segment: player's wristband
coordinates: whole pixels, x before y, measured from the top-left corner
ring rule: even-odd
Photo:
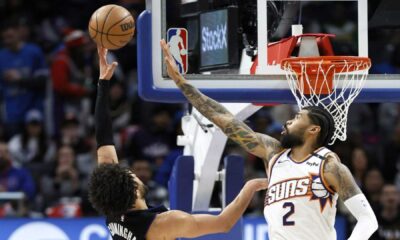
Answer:
[[[97,148],[107,145],[114,145],[112,127],[112,122],[110,114],[109,105],[109,80],[104,80],[100,79],[98,83],[98,87],[96,103],[95,110],[95,130],[96,134]]]

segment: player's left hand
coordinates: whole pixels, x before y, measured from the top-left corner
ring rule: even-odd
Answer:
[[[100,72],[99,79],[108,80],[110,80],[118,64],[117,62],[113,62],[112,64],[108,64],[107,61],[107,55],[108,49],[104,48],[99,45],[97,46],[99,61],[99,70]]]
[[[169,49],[169,46],[163,38],[160,42],[161,47],[164,54],[164,59],[167,69],[168,74],[171,79],[173,79],[176,84],[180,84],[181,83],[185,80],[179,72],[178,68],[177,68],[175,60],[172,56]]]

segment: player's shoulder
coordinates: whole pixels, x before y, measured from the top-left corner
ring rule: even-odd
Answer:
[[[338,155],[334,152],[330,152],[325,156],[325,160],[322,167],[322,173],[326,181],[332,184],[333,185],[337,185],[337,182],[339,178],[343,177],[343,172],[348,172],[348,168],[343,164],[342,164],[340,159]]]
[[[188,219],[191,215],[179,210],[171,210],[157,214],[154,220],[154,223],[159,224],[164,222],[177,221],[184,221]]]
[[[324,166],[328,166],[328,165],[332,167],[334,166],[338,166],[342,165],[341,162],[340,158],[335,152],[331,151],[327,152],[329,153],[326,153],[324,157],[325,157],[324,162],[325,160]]]
[[[177,210],[172,210],[157,214],[149,228],[147,233],[146,235],[147,239],[169,239],[169,229],[173,228],[175,226],[181,226],[184,222],[189,220],[190,215],[184,212]]]

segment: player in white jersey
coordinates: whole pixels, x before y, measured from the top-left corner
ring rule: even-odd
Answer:
[[[269,188],[266,195],[264,214],[269,224],[269,234],[271,239],[336,239],[336,234],[334,226],[336,211],[337,193],[325,185],[324,175],[321,170],[324,166],[325,160],[324,156],[332,151],[323,147],[316,150],[302,161],[295,161],[290,158],[291,149],[285,150],[275,156],[270,162],[268,173],[270,181]]]
[[[168,73],[185,96],[195,108],[216,125],[231,139],[239,144],[250,153],[263,159],[266,171],[269,178],[269,187],[266,198],[265,214],[269,227],[269,238],[273,240],[285,239],[308,240],[318,239],[331,240],[336,239],[336,233],[333,227],[336,213],[336,201],[339,196],[357,220],[357,223],[349,239],[354,240],[367,240],[378,227],[378,223],[370,205],[355,182],[353,177],[347,167],[343,165],[337,155],[325,148],[331,138],[334,131],[334,122],[331,115],[324,109],[317,107],[307,107],[299,111],[294,119],[287,121],[281,135],[281,142],[265,134],[256,133],[243,122],[238,120],[222,105],[201,93],[184,78],[178,71],[174,60],[169,51],[169,47],[163,39],[161,42]]]

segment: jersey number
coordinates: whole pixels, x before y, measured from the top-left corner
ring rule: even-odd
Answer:
[[[295,222],[293,221],[289,221],[288,219],[295,211],[295,207],[293,203],[291,202],[286,202],[283,204],[283,208],[289,208],[289,210],[283,217],[283,225],[286,226],[291,226],[295,225]]]

